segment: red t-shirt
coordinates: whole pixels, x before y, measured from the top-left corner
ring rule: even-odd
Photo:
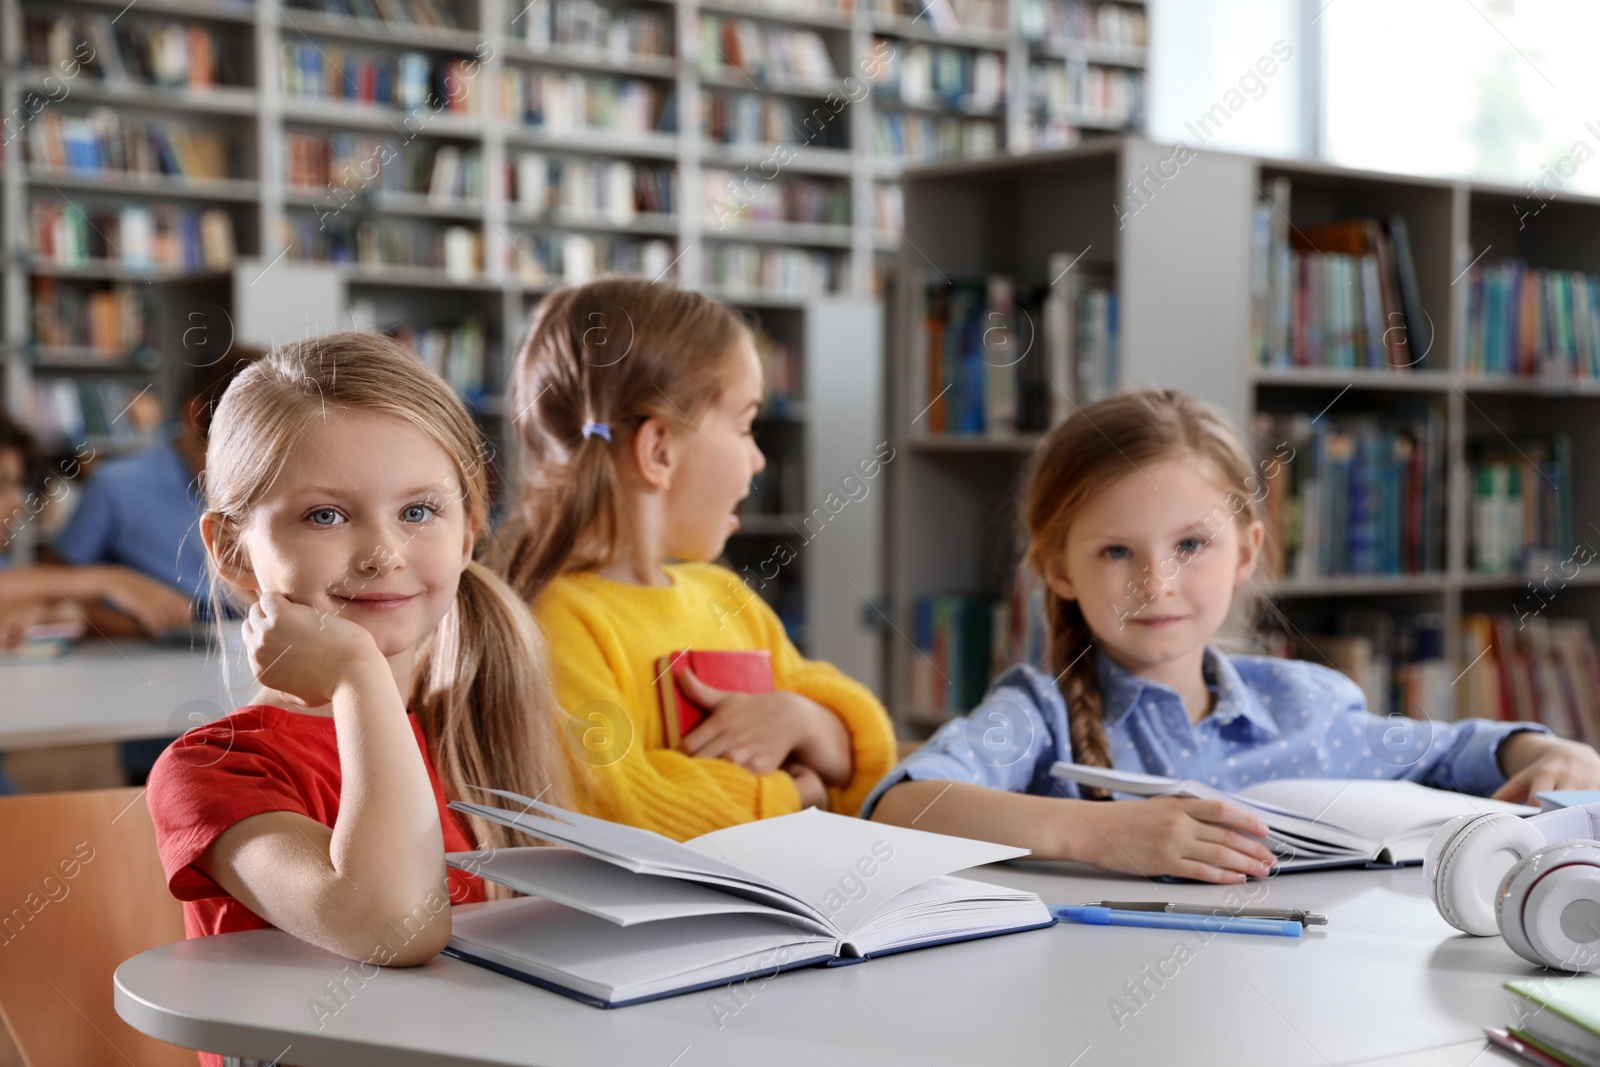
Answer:
[[[150,774],[146,796],[169,889],[184,905],[186,934],[190,938],[270,926],[193,864],[228,828],[253,815],[276,811],[296,812],[332,828],[339,810],[341,777],[334,718],[293,712],[272,706],[254,705],[188,732],[161,755]],[[448,805],[417,721],[408,713],[439,808],[444,850],[448,852],[474,850],[476,843]],[[455,904],[485,900],[481,879],[452,868],[448,870],[450,901]]]

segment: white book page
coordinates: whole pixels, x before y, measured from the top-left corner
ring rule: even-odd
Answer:
[[[688,847],[714,857],[786,890],[822,913],[846,934],[858,923],[898,894],[931,878],[980,865],[1028,855],[1030,850],[963,838],[936,834],[808,809],[798,813],[725,828],[687,842]]]
[[[447,853],[446,860],[453,867],[473,873],[526,894],[542,897],[586,912],[622,926],[700,915],[727,914],[762,914],[812,926],[809,919],[690,881],[644,873],[637,873],[571,849],[555,847],[499,848],[487,856],[477,852]]]
[[[1379,843],[1421,834],[1459,815],[1504,812],[1517,815],[1532,815],[1539,809],[1456,792],[1433,789],[1407,780],[1282,779],[1257,783],[1239,791],[1242,796],[1296,810],[1320,824],[1340,828]]]

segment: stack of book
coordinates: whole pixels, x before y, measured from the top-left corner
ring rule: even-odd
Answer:
[[[288,131],[284,134],[285,180],[292,191],[328,193],[342,202],[376,192],[424,195],[439,203],[481,199],[483,192],[482,151],[475,145],[436,144],[341,132],[328,134]]]
[[[1096,5],[1081,4],[1073,0],[1021,0],[1018,17],[1021,36],[1032,44],[1056,52],[1069,43],[1077,44],[1090,43],[1125,49],[1145,48],[1148,43],[1148,17],[1142,5],[1107,2]]]
[[[1056,280],[1055,286],[1017,286],[1010,278],[927,280],[918,291],[922,299],[919,330],[911,340],[912,372],[912,403],[928,435],[1003,435],[1042,431],[1069,414],[1073,406],[1107,396],[1117,387],[1118,306],[1109,270],[1081,263],[1070,267],[1072,257],[1057,253],[1050,260]]]
[[[666,240],[570,233],[522,234],[515,235],[513,267],[519,280],[528,285],[583,284],[604,272],[664,280],[674,261],[671,243]]]
[[[670,88],[647,80],[511,67],[502,72],[501,101],[502,117],[552,134],[588,130],[621,134],[672,133],[677,129],[675,96]]]
[[[669,15],[653,8],[637,7],[618,9],[589,0],[532,0],[516,17],[526,44],[534,50],[545,51],[556,48],[602,54],[622,63],[631,57],[666,57],[673,54]]]
[[[838,76],[831,57],[820,35],[815,31],[761,23],[752,20],[701,13],[696,51],[699,68],[709,74],[736,70],[756,80],[778,78],[830,87]]]
[[[834,253],[788,248],[742,244],[721,244],[703,250],[703,284],[732,292],[795,299],[848,291],[849,264],[844,257]]]
[[[41,378],[34,380],[30,418],[31,426],[41,439],[47,443],[80,442],[91,436],[123,444],[143,443],[151,438],[161,423],[160,405],[149,387],[123,381],[100,379]]]
[[[469,317],[453,327],[422,327],[406,324],[392,331],[392,336],[418,353],[425,363],[444,378],[457,392],[471,401],[481,400],[486,393],[486,336],[483,322],[475,317]]]
[[[943,46],[893,44],[880,38],[874,41],[874,54],[888,54],[890,58],[881,67],[873,81],[874,98],[888,104],[900,103],[909,106],[943,105],[961,111],[988,113],[997,108],[1005,96],[1005,62],[1002,53]]]
[[[1469,614],[1462,617],[1461,663],[1470,665],[1454,687],[1459,715],[1500,720],[1538,722],[1550,727],[1557,735],[1591,744],[1600,743],[1600,659],[1585,620],[1550,616],[1519,607],[1516,615]],[[1529,596],[1527,605],[1543,604]]]
[[[347,101],[375,107],[392,108],[409,113],[426,108],[454,114],[476,113],[482,93],[471,91],[480,72],[474,60],[452,59],[438,61],[423,52],[404,51],[397,54],[351,50],[326,42],[284,40],[280,46],[281,86],[284,96],[291,100]]]
[[[1406,224],[1399,214],[1388,219],[1358,218],[1323,224],[1290,225],[1290,181],[1281,177],[1270,184],[1268,198],[1256,204],[1252,235],[1252,347],[1260,366],[1358,368],[1400,372],[1431,367],[1442,359],[1442,352],[1427,360],[1433,349],[1434,321],[1422,306]]]
[[[66,115],[56,109],[45,109],[26,127],[29,162],[43,167],[93,173],[120,173],[202,179],[228,177],[229,141],[224,134],[178,122],[124,118],[111,108],[95,107],[82,116]]]
[[[25,30],[29,62],[36,67],[57,70],[80,70],[94,80],[108,82],[134,82],[156,86],[206,90],[219,84],[242,84],[240,73],[225,63],[215,33],[204,24],[145,21],[134,18],[122,23],[107,14],[74,15],[28,18]]]
[[[910,658],[910,703],[921,714],[961,714],[977,707],[994,676],[1008,664],[1012,619],[1010,602],[986,598],[951,595],[920,596],[913,605],[911,636],[916,651]]]
[[[1564,433],[1547,438],[1507,440],[1497,437],[1475,442],[1469,450],[1472,475],[1471,550],[1473,570],[1489,574],[1535,574],[1554,565],[1573,550],[1572,498],[1572,452],[1570,440]]]
[[[1501,263],[1471,267],[1468,277],[1467,369],[1476,374],[1533,377],[1555,382],[1600,380],[1600,275],[1532,268],[1522,260],[1509,260]]]
[[[621,225],[632,221],[638,213],[673,215],[677,197],[676,170],[670,165],[635,164],[625,161],[546,156],[540,153],[527,152],[518,154],[511,163],[509,187],[517,215],[538,216],[552,209],[560,210],[564,221],[600,220]]]
[[[334,215],[322,216],[294,212],[285,218],[285,243],[292,261],[355,266],[364,269],[402,268],[444,271],[453,280],[469,281],[478,277],[482,269],[482,239],[477,230],[464,226],[442,226],[424,221],[387,218],[356,220]]]
[[[1485,1028],[1485,1033],[1493,1044],[1524,1062],[1544,1067],[1600,1067],[1600,978],[1590,977],[1579,978],[1562,975],[1507,981],[1503,987],[1530,1003],[1516,1005],[1516,1025],[1503,1028]]]
[[[36,276],[31,279],[32,340],[35,345],[51,348],[87,348],[108,356],[115,356],[153,347],[156,342],[156,311],[148,286],[128,284],[89,289],[77,284],[66,284],[54,277]]]
[[[458,27],[459,23],[449,5],[441,0],[291,0],[290,7],[330,15],[433,29],[449,29]]]
[[[706,168],[701,174],[706,220],[719,228],[726,223],[795,223],[849,225],[851,192],[848,182],[794,177],[754,184],[747,173]]]
[[[706,90],[701,92],[701,120],[705,137],[712,142],[728,145],[766,145],[791,144],[799,147],[848,148],[848,124],[823,108],[820,116],[815,113],[819,105],[804,106],[790,99],[764,94],[726,90]]]
[[[1368,710],[1374,715],[1403,715],[1432,721],[1449,721],[1455,717],[1455,693],[1451,684],[1459,670],[1445,656],[1444,618],[1436,614],[1402,615],[1384,611],[1344,610],[1335,617],[1335,632],[1306,634],[1297,631],[1290,635],[1285,654],[1325,665],[1346,675],[1362,689]]]
[[[873,152],[880,157],[902,160],[908,164],[941,162],[984,158],[996,154],[999,143],[998,125],[991,120],[901,112],[875,111],[873,115]]]
[[[232,217],[218,207],[201,211],[173,205],[124,204],[116,208],[94,208],[91,215],[75,202],[41,198],[31,201],[29,216],[30,253],[38,260],[72,268],[97,263],[115,263],[133,270],[157,269],[184,273],[225,270],[232,266],[235,250]]]
[[[1255,415],[1252,429],[1263,475],[1258,491],[1268,532],[1283,554],[1283,575],[1306,581],[1334,575],[1386,575],[1436,573],[1444,569],[1444,411],[1431,404],[1387,415]]]

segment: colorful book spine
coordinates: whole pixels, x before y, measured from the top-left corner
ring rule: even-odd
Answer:
[[[1600,275],[1535,268],[1517,259],[1472,267],[1468,274],[1467,329],[1467,369],[1476,375],[1530,377],[1552,382],[1594,381],[1600,378]]]

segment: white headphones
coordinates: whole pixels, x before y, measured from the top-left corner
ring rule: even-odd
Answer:
[[[1510,947],[1524,959],[1551,969],[1573,972],[1600,970],[1600,803],[1557,810],[1528,818],[1502,813],[1456,817],[1439,830],[1426,850],[1425,871],[1432,898],[1441,916],[1455,928],[1480,937],[1501,933]]]

